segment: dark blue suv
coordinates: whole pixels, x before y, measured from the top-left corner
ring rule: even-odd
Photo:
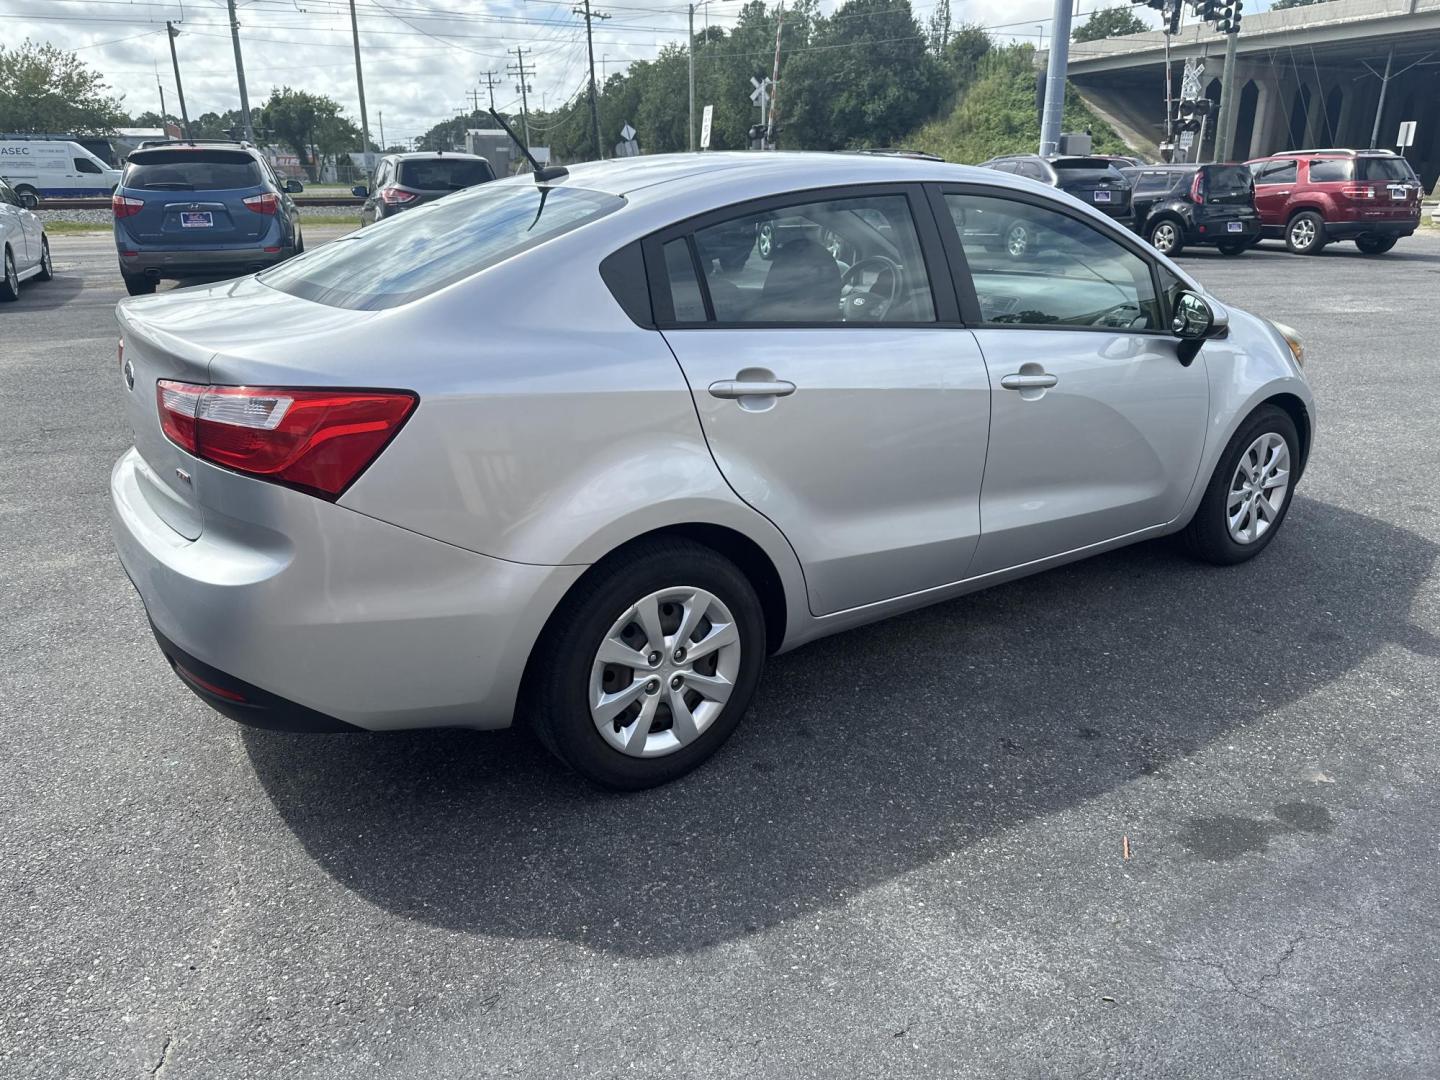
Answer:
[[[145,145],[130,154],[120,184],[113,193],[114,232],[122,277],[130,295],[152,293],[161,279],[221,278],[251,273],[283,261],[304,250],[298,209],[291,195],[304,189],[297,180],[279,181],[266,159],[249,143],[171,142]]]

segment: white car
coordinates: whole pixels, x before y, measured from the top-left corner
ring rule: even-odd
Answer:
[[[20,282],[33,277],[48,282],[53,275],[48,239],[45,234],[42,220],[22,204],[18,195],[4,180],[0,180],[0,301],[18,300]]]
[[[96,196],[108,197],[119,183],[122,172],[74,141],[16,140],[0,140],[0,179],[6,180],[26,205],[33,206],[46,197],[69,198]]]

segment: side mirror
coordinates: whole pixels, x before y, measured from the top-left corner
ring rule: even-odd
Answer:
[[[368,189],[364,184],[352,186],[351,193],[354,197],[363,198],[368,198]]]
[[[33,210],[39,205],[39,197],[33,192],[27,191],[18,193],[18,198],[22,207]]]
[[[293,194],[297,194],[304,191],[304,187],[303,183],[295,179],[288,179],[285,183],[284,188],[286,193]]]
[[[1178,354],[1182,365],[1189,366],[1198,354],[1204,341],[1222,335],[1228,328],[1228,314],[1197,293],[1187,291],[1179,294],[1173,309],[1171,331],[1181,342]]]

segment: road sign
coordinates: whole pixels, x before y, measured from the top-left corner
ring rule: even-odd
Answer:
[[[1201,78],[1205,69],[1203,61],[1192,58],[1186,60],[1182,78],[1181,91],[1182,99],[1195,99],[1201,97]]]
[[[1397,148],[1404,148],[1414,146],[1417,123],[1416,121],[1405,121],[1400,124],[1396,142]]]
[[[712,104],[706,104],[702,112],[702,121],[699,145],[701,149],[709,149],[711,140],[712,124],[714,108]]]
[[[1182,131],[1179,137],[1178,144],[1182,152],[1188,152],[1193,146],[1195,139],[1195,131]]]
[[[770,77],[759,78],[753,76],[750,80],[754,88],[750,95],[750,100],[757,105],[762,105],[767,100],[771,81]]]
[[[627,142],[635,140],[636,130],[627,121],[622,128],[620,133],[622,140]]]

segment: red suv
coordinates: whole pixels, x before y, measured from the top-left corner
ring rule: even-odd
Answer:
[[[1255,205],[1260,215],[1264,238],[1284,239],[1291,253],[1318,254],[1331,240],[1354,240],[1361,252],[1375,255],[1389,251],[1401,237],[1410,235],[1420,226],[1421,183],[1407,161],[1387,150],[1324,149],[1286,152],[1247,162],[1255,182]]]

